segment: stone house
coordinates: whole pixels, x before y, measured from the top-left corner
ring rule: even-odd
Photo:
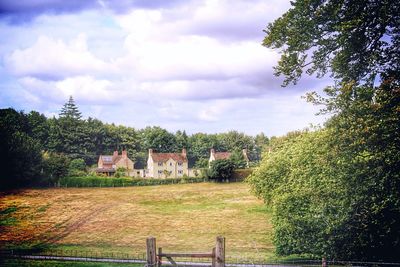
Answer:
[[[149,149],[148,156],[146,175],[146,177],[161,178],[179,178],[185,176],[183,175],[189,176],[189,172],[187,154],[186,149],[182,149],[182,153],[159,153],[153,152],[153,149]]]

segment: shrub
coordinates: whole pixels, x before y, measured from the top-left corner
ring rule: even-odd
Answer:
[[[70,162],[68,157],[63,154],[53,153],[44,153],[43,156],[43,172],[44,182],[47,183],[57,184],[59,181],[60,177],[65,177],[68,173],[68,167]]]
[[[224,160],[216,160],[212,162],[211,163],[210,169],[207,171],[207,175],[209,179],[214,180],[219,182],[231,179],[233,171],[235,168],[235,164],[230,160],[222,159]]]
[[[60,186],[63,187],[114,187],[137,186],[164,185],[168,184],[189,183],[197,183],[205,181],[203,178],[194,178],[190,177],[182,179],[182,178],[155,179],[147,178],[122,178],[110,177],[88,176],[82,177],[64,177],[60,179]]]

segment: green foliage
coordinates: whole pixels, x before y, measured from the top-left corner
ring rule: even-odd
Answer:
[[[70,161],[68,169],[68,176],[81,176],[85,175],[86,171],[86,165],[84,160],[80,158],[76,159],[74,159]]]
[[[255,192],[274,206],[277,252],[282,254],[297,253],[310,253],[345,259],[400,261],[400,256],[392,251],[400,251],[400,223],[395,218],[400,218],[400,176],[400,120],[400,92],[400,52],[400,5],[398,1],[341,1],[337,0],[321,1],[296,0],[291,3],[293,7],[274,22],[268,25],[264,42],[265,46],[283,50],[281,58],[276,69],[276,75],[285,75],[284,85],[298,81],[306,67],[307,74],[316,73],[319,78],[330,71],[337,84],[324,90],[328,98],[319,97],[316,93],[307,94],[307,98],[311,103],[324,105],[323,113],[328,112],[334,114],[326,125],[326,129],[315,133],[304,134],[291,138],[271,140],[272,153],[266,153],[260,167],[251,177],[250,181]],[[314,180],[326,183],[322,194],[322,188],[315,187]],[[319,145],[311,148],[310,142]],[[381,85],[373,87],[377,81]]]
[[[195,168],[208,168],[209,163],[209,159],[207,158],[201,158],[197,160],[195,166]]]
[[[12,109],[4,109],[0,111],[0,167],[1,171],[0,180],[0,189],[14,188],[32,185],[37,181],[40,175],[41,165],[41,159],[40,146],[39,142],[32,137],[32,131],[27,116],[22,112],[17,112]]]
[[[142,148],[145,152],[149,149],[154,149],[159,152],[167,152],[176,151],[176,136],[166,130],[159,127],[147,127],[140,131],[141,143]]]
[[[214,180],[220,182],[228,180],[230,180],[232,176],[233,170],[235,169],[235,165],[231,160],[223,159],[221,160],[216,160],[211,162],[210,167],[207,174],[209,179]]]
[[[45,154],[63,154],[71,160],[74,165],[75,159],[79,159],[81,165],[83,160],[86,166],[90,166],[97,163],[99,155],[110,155],[116,150],[126,149],[131,158],[135,163],[135,168],[145,168],[148,155],[148,149],[151,148],[158,152],[177,152],[186,147],[190,167],[195,166],[203,168],[208,167],[210,148],[214,148],[219,151],[235,151],[247,147],[249,151],[248,155],[253,160],[258,161],[265,143],[268,139],[262,133],[255,138],[236,131],[231,131],[227,133],[213,134],[198,133],[188,136],[185,131],[178,131],[174,134],[159,127],[149,127],[139,130],[130,127],[118,126],[111,124],[104,124],[99,120],[90,117],[86,120],[82,119],[79,109],[71,97],[61,110],[59,118],[46,118],[43,114],[33,111],[28,114],[19,113],[11,109],[1,110],[2,136],[1,151],[10,151],[10,154],[2,153],[4,168],[3,176],[9,180],[13,187],[17,187],[33,185],[40,183],[49,185],[55,183],[59,176],[45,161],[42,165],[41,151]],[[85,169],[77,166],[73,167],[67,166],[69,176],[85,176]],[[125,174],[119,172],[116,176],[124,176]],[[1,185],[8,188],[7,181]],[[55,165],[51,161],[49,165]],[[240,168],[244,164],[238,164]]]
[[[235,149],[232,153],[230,157],[230,159],[234,164],[235,169],[240,169],[245,168],[247,167],[247,163],[244,157],[242,150],[238,149]]]
[[[70,164],[69,165],[69,169],[72,170],[85,171],[86,167],[85,161],[83,159],[77,158],[79,159],[75,159],[71,160]]]
[[[204,182],[204,178],[193,178],[189,177],[181,178],[154,179],[144,178],[124,178],[110,177],[88,176],[83,177],[64,177],[60,179],[60,186],[63,187],[114,187],[137,186],[164,185],[168,184],[189,183],[195,183]]]
[[[296,83],[304,71],[308,74],[316,74],[320,77],[331,71],[335,78],[345,82],[354,81],[358,82],[365,81],[372,85],[377,74],[382,80],[386,77],[399,77],[399,71],[400,65],[398,48],[400,43],[400,5],[398,1],[382,1],[378,0],[370,1],[353,0],[345,1],[337,0],[321,1],[297,0],[292,2],[292,8],[272,23],[267,26],[265,38],[263,44],[268,47],[282,50],[281,58],[276,69],[276,74],[285,76],[284,86],[292,82]]]
[[[252,186],[254,192],[272,206],[275,235],[274,241],[276,246],[276,250],[279,255],[285,255],[307,253],[319,256],[336,256],[332,247],[334,230],[342,222],[345,215],[346,193],[342,183],[338,180],[337,163],[331,160],[336,152],[331,150],[328,142],[330,134],[326,129],[314,132],[305,132],[298,136],[287,139],[273,148],[273,152],[266,154],[261,164],[247,180]]]
[[[114,175],[117,179],[118,178],[126,176],[127,170],[126,168],[122,167],[118,167]]]
[[[341,94],[332,94],[330,99],[325,99],[327,108],[338,111],[327,123],[326,128],[313,132],[306,132],[276,139],[272,143],[272,153],[266,153],[260,166],[248,179],[255,193],[273,207],[273,221],[275,229],[275,241],[277,253],[283,255],[307,253],[320,257],[325,256],[343,259],[400,261],[398,255],[392,252],[400,249],[400,223],[392,218],[400,218],[400,144],[400,94],[394,83],[385,83],[380,87],[374,89],[349,85],[343,88]]]
[[[65,118],[73,120],[80,120],[82,117],[80,112],[74,101],[72,96],[71,95],[67,103],[65,103],[61,110],[60,114],[60,118]]]
[[[57,185],[61,177],[64,177],[68,175],[69,169],[70,159],[66,156],[64,154],[52,153],[45,153],[43,156],[43,171],[44,183],[47,184],[53,185]]]
[[[348,255],[353,258],[382,260],[400,261],[399,255],[391,252],[400,250],[400,223],[392,218],[400,218],[400,161],[400,97],[399,84],[392,80],[387,80],[377,88],[362,87],[349,84],[341,89],[341,94],[332,94],[330,99],[326,99],[326,106],[338,112],[326,125],[333,131],[333,144],[338,150],[338,159],[345,163],[341,171],[344,183],[349,192],[349,205],[346,220],[336,233],[340,238],[334,243],[338,253]],[[330,92],[337,92],[336,88]],[[345,234],[351,231],[351,235]]]
[[[50,128],[46,117],[38,112],[34,111],[32,111],[26,115],[30,126],[31,128],[31,137],[34,139],[38,141],[41,146],[42,149],[45,149],[47,145],[49,134],[49,132]]]

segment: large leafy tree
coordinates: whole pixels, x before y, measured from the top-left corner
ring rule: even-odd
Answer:
[[[318,255],[329,255],[333,257],[352,259],[392,260],[400,261],[399,255],[392,252],[400,250],[400,221],[394,218],[400,218],[399,185],[399,165],[400,89],[400,3],[396,1],[383,1],[331,0],[327,1],[307,0],[292,1],[292,8],[266,28],[265,46],[282,50],[282,56],[276,68],[276,74],[285,76],[284,85],[297,82],[305,70],[309,74],[315,74],[320,77],[328,73],[334,77],[336,85],[325,89],[328,98],[322,98],[314,94],[307,95],[312,103],[324,105],[323,112],[330,112],[334,114],[326,125],[329,134],[324,137],[325,141],[316,150],[307,150],[305,145],[299,147],[299,151],[307,158],[311,152],[317,155],[323,144],[329,144],[326,156],[315,163],[315,172],[324,180],[331,175],[330,169],[335,171],[334,179],[341,189],[343,202],[336,202],[342,216],[329,227],[320,229],[319,234],[308,236],[312,243],[304,243],[305,239],[298,233],[283,230],[276,240],[279,252],[283,254],[312,252]],[[305,219],[301,225],[305,229],[319,229],[312,226],[319,218],[311,215],[316,209],[303,203],[297,192],[287,192],[284,207],[299,207],[298,211]],[[267,172],[254,177],[256,192],[263,193],[266,189],[262,189],[264,184],[273,183],[275,176]],[[314,167],[303,160],[289,162],[292,169],[289,174],[298,169],[306,172]],[[311,244],[317,244],[320,237],[330,240],[329,246],[318,249]],[[277,210],[283,220],[290,221],[291,214]],[[312,197],[318,196],[319,190],[307,191],[308,185],[304,183],[305,192],[309,192]],[[338,190],[331,187],[326,187],[327,192]],[[277,194],[277,199],[281,199],[286,194]],[[327,165],[333,167],[322,172]],[[312,172],[308,172],[309,177],[315,176]],[[323,231],[329,235],[324,238]]]
[[[139,132],[142,146],[141,149],[145,151],[149,149],[154,149],[158,152],[170,152],[176,150],[176,139],[175,135],[171,133],[166,130],[159,127],[147,127]]]
[[[32,129],[30,126],[27,116],[22,112],[17,112],[12,109],[0,109],[0,116],[0,167],[1,171],[0,178],[0,189],[13,188],[31,185],[39,179],[41,168],[41,159],[40,146],[39,142],[32,137]]]
[[[276,74],[285,76],[285,85],[291,82],[297,82],[304,70],[309,74],[315,74],[319,77],[330,72],[335,78],[346,82],[353,81],[372,84],[377,76],[382,79],[389,76],[394,76],[399,80],[400,58],[400,2],[388,0],[371,0],[367,1],[361,0],[297,0],[292,2],[292,7],[278,19],[268,25],[265,31],[267,34],[264,40],[263,44],[268,47],[282,50],[282,54],[276,70]]]

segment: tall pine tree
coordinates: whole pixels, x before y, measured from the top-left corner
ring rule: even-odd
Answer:
[[[76,105],[72,96],[71,95],[67,103],[64,104],[59,115],[60,115],[60,118],[69,118],[79,120],[82,118],[81,113]]]
[[[64,153],[71,158],[80,158],[86,156],[86,151],[84,147],[84,140],[85,142],[84,133],[84,121],[81,119],[82,117],[81,113],[76,105],[72,96],[70,96],[68,102],[64,104],[60,112],[58,119],[53,121],[49,147],[51,151],[60,153]]]

